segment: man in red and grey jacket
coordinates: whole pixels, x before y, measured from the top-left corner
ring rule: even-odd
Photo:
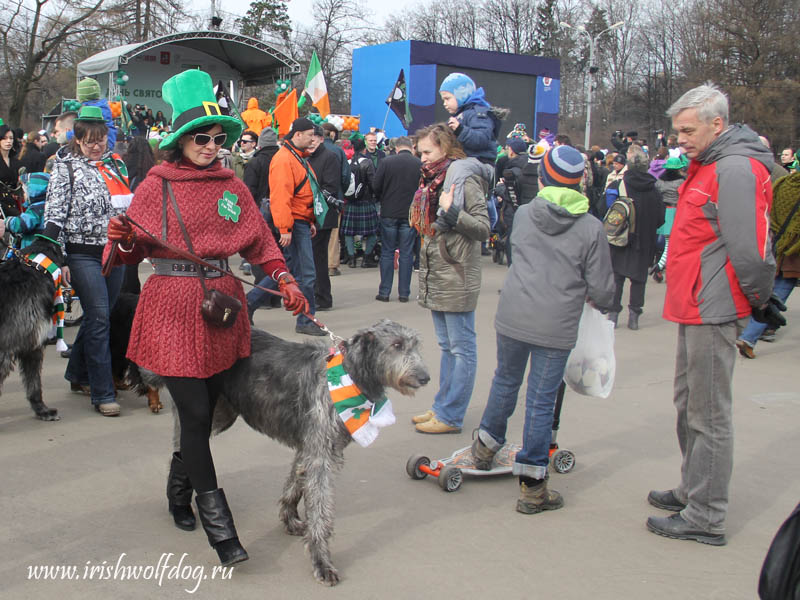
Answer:
[[[647,500],[654,506],[675,512],[667,517],[650,517],[646,524],[653,533],[715,545],[726,544],[724,524],[728,505],[728,491],[733,462],[732,385],[737,335],[752,312],[758,315],[769,301],[776,267],[770,248],[769,219],[772,197],[770,174],[773,158],[754,132],[744,125],[728,125],[728,98],[713,85],[702,85],[687,92],[671,106],[667,113],[678,133],[678,142],[691,161],[687,178],[680,188],[677,210],[670,239],[670,258],[667,268],[667,288],[663,317],[679,324],[673,400],[677,411],[677,434],[682,457],[680,485],[668,491],[651,491]]]

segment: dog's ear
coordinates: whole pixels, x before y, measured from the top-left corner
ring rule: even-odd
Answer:
[[[374,332],[370,331],[364,331],[356,334],[351,340],[348,346],[357,347],[361,353],[362,353],[366,356],[370,356],[370,351],[376,349],[378,344]]]

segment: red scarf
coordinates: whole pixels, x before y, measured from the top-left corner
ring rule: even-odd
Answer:
[[[444,157],[436,161],[422,166],[419,188],[415,193],[410,212],[410,225],[425,237],[434,234],[431,224],[436,218],[439,197],[447,170],[452,160]]]

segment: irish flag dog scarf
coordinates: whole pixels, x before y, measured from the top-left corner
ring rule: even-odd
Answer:
[[[379,428],[394,424],[395,420],[390,400],[386,397],[374,403],[366,398],[352,380],[343,367],[343,355],[337,351],[327,362],[327,381],[329,390],[334,407],[339,417],[345,425],[354,441],[363,447],[370,445],[378,436]]]

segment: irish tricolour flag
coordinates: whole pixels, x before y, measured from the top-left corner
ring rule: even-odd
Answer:
[[[327,88],[325,82],[320,63],[315,51],[314,50],[311,60],[305,85],[304,93],[307,93],[312,100],[312,104],[319,110],[321,116],[324,118],[330,113],[330,107]]]

